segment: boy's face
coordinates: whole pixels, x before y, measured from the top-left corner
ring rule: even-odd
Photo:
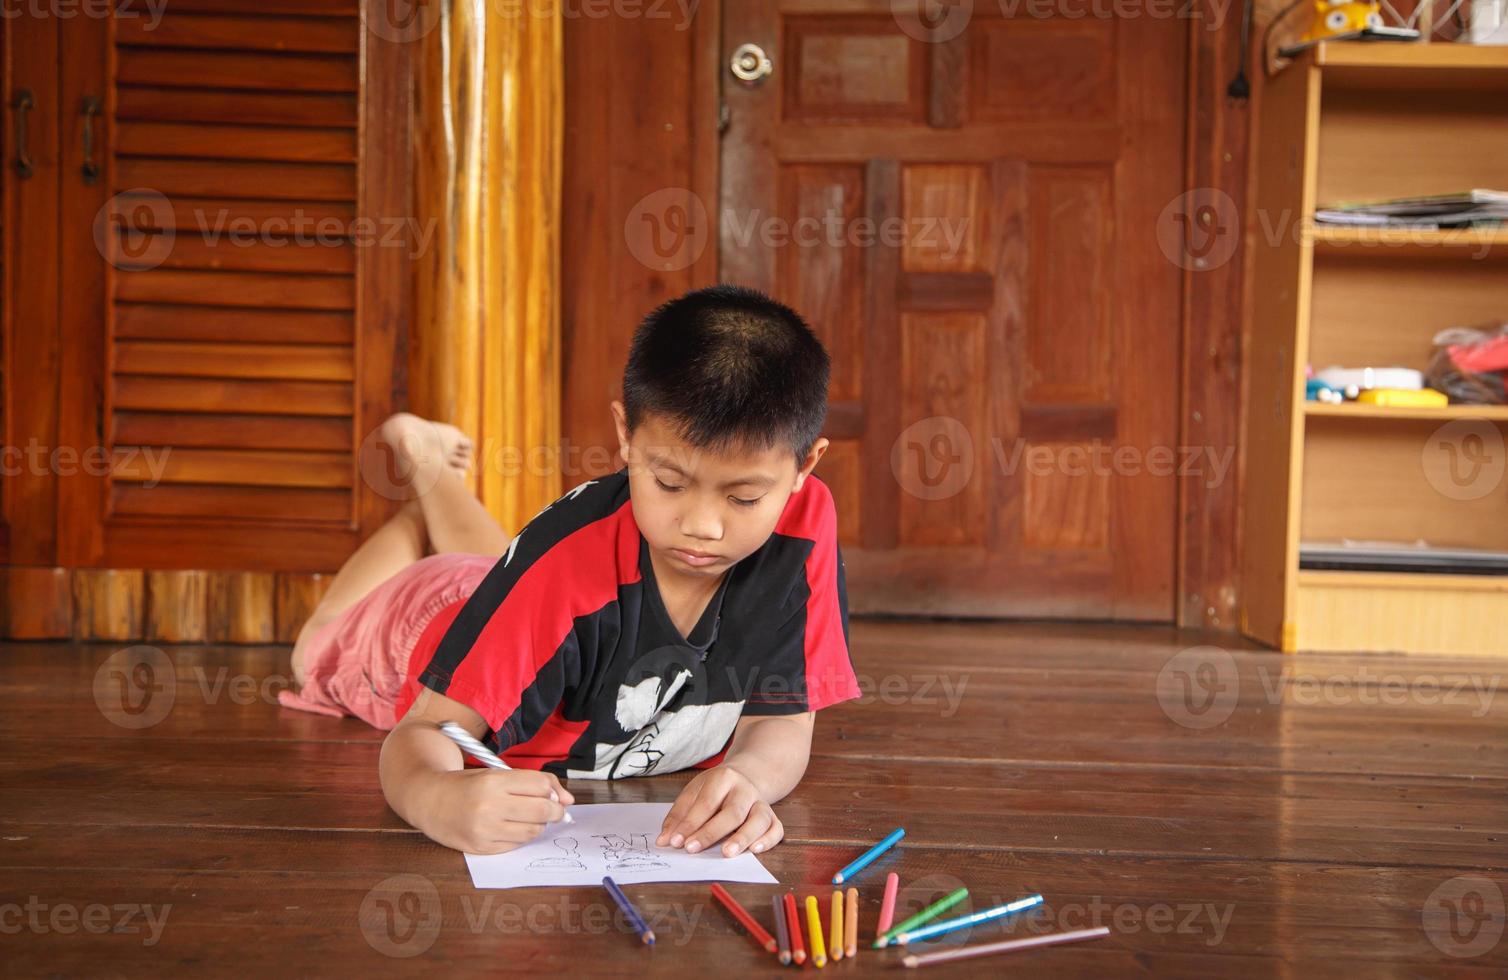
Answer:
[[[620,457],[628,468],[631,500],[635,521],[661,567],[692,578],[718,578],[735,563],[755,551],[769,539],[791,495],[799,491],[829,443],[819,438],[799,467],[791,450],[781,444],[765,450],[711,451],[690,446],[661,418],[650,413],[630,434],[622,402],[613,401],[612,410],[620,444]]]

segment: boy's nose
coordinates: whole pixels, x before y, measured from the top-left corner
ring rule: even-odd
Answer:
[[[700,540],[714,541],[721,538],[721,522],[715,511],[709,508],[692,508],[682,516],[681,531],[688,536]]]

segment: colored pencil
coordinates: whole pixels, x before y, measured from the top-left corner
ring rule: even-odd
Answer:
[[[894,937],[933,919],[943,912],[963,901],[968,895],[968,889],[963,887],[958,889],[895,926],[879,937],[873,944],[875,949],[893,943]]]
[[[892,871],[887,876],[876,932],[877,941],[892,926],[898,890],[898,874]]]
[[[805,904],[812,962],[819,969],[825,967],[827,959],[823,938],[818,902],[815,896],[806,896]]]
[[[632,927],[639,935],[645,945],[654,945],[656,936],[643,919],[626,895],[617,884],[609,876],[605,876],[602,880],[603,885],[623,912]]]
[[[782,965],[789,965],[792,961],[792,956],[790,936],[785,914],[784,904],[781,895],[772,895],[772,901],[778,946],[778,958]]]
[[[893,937],[895,944],[902,945],[963,929],[1037,906],[1043,902],[1043,896],[1037,894],[986,910],[912,929],[898,931]]]
[[[858,892],[856,888],[850,886],[845,893],[845,915],[844,936],[846,944],[845,955],[850,958],[856,956],[858,948]]]
[[[804,964],[807,958],[805,946],[802,937],[802,929],[795,898],[794,892],[787,892],[784,897],[785,918],[787,922],[792,948],[792,957],[795,964],[799,966]]]
[[[905,834],[904,828],[898,828],[837,873],[832,880],[833,885],[842,885],[845,881],[870,864],[882,854],[896,844]]]
[[[711,892],[744,927],[755,941],[764,947],[767,952],[775,953],[777,948],[775,939],[719,884],[712,883]]]
[[[452,721],[440,724],[440,731],[449,738],[465,752],[477,761],[488,767],[501,770],[512,770],[510,766],[462,727]],[[575,822],[568,810],[560,822],[569,824]]]
[[[1102,937],[1109,934],[1109,927],[1098,927],[970,946],[924,954],[909,954],[903,957],[902,963],[909,968],[1037,947],[1085,940]]]
[[[841,891],[835,889],[832,893],[830,908],[830,937],[828,945],[830,958],[835,962],[843,958],[845,947],[843,932],[844,918],[843,897]]]

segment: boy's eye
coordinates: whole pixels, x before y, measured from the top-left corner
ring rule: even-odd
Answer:
[[[683,488],[676,486],[668,485],[662,481],[657,477],[655,477],[655,481],[659,488],[668,492],[677,492]]]
[[[734,497],[729,497],[735,504],[747,507],[751,507],[759,503],[762,498],[745,499]]]

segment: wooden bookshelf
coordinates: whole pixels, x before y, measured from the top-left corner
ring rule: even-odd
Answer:
[[[1322,226],[1312,222],[1316,208],[1334,203],[1508,186],[1508,47],[1342,43],[1320,44],[1265,84],[1257,163],[1255,293],[1249,351],[1242,628],[1249,636],[1282,649],[1381,650],[1454,654],[1508,654],[1508,577],[1299,570],[1301,540],[1426,540],[1439,546],[1508,549],[1508,477],[1502,457],[1508,442],[1508,407],[1402,407],[1306,402],[1305,364],[1427,367],[1438,330],[1508,318],[1508,229],[1429,231]]]

